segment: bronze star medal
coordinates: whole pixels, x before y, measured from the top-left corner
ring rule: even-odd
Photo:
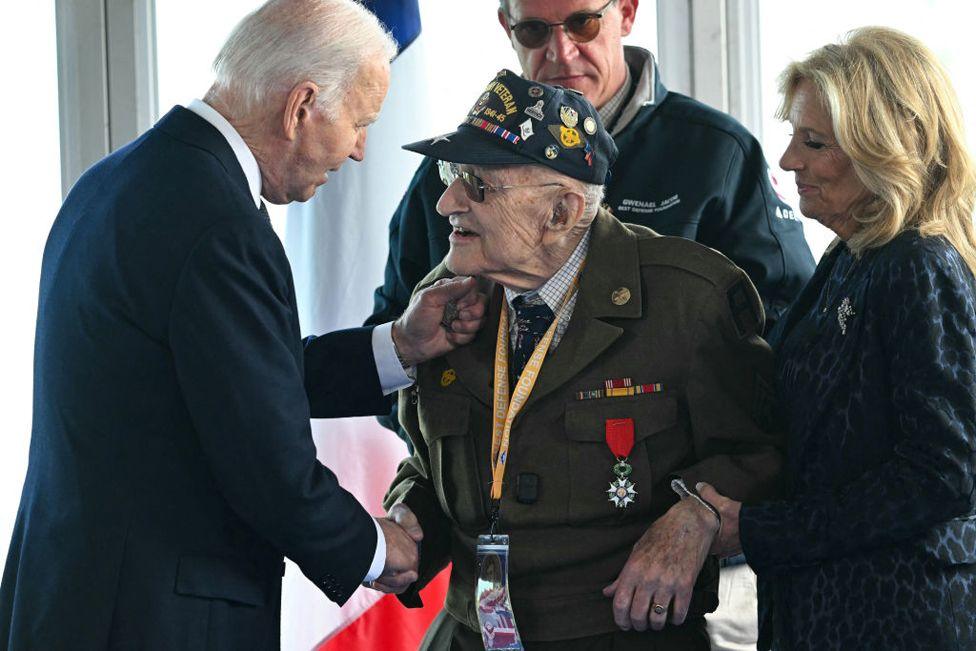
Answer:
[[[612,471],[616,478],[611,482],[608,491],[608,500],[618,508],[625,508],[635,501],[637,493],[634,483],[629,478],[632,473],[632,467],[627,461],[634,444],[634,421],[630,417],[620,419],[606,419],[605,424],[605,435],[607,443],[611,451],[617,459],[617,463],[612,467]]]

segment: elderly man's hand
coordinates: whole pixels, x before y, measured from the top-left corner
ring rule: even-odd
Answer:
[[[469,343],[484,323],[487,307],[487,297],[479,291],[476,278],[471,277],[457,277],[441,280],[415,294],[405,312],[393,325],[392,336],[405,364],[412,365],[440,356],[461,345]]]
[[[422,530],[414,514],[406,505],[398,504],[393,507],[386,518],[377,518],[386,540],[386,564],[380,577],[370,583],[369,587],[382,592],[399,594],[418,579],[419,553],[419,544],[423,537]]]
[[[684,622],[689,608],[693,587],[719,527],[719,523],[713,514],[695,500],[686,499],[677,503],[651,526],[635,545],[629,558],[616,580],[603,591],[604,595],[613,598],[614,621],[622,629],[644,631],[649,626],[655,630],[661,630],[670,618],[671,623],[679,625]]]
[[[695,486],[700,496],[719,511],[722,519],[721,530],[713,542],[709,553],[722,558],[737,555],[742,551],[739,535],[739,516],[742,503],[723,496],[716,491],[712,486],[704,482],[700,482]]]

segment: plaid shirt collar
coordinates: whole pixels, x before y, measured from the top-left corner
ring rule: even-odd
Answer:
[[[518,296],[523,296],[526,304],[536,304],[543,302],[550,307],[554,314],[557,313],[562,303],[586,257],[590,238],[591,228],[585,233],[576,247],[562,267],[547,281],[537,289],[520,293],[515,290],[504,288],[505,297],[509,308],[512,309],[512,301]]]
[[[633,79],[629,66],[625,65],[626,75],[624,82],[616,93],[601,107],[597,110],[601,120],[607,129],[610,129],[620,113],[629,94],[633,83]]]

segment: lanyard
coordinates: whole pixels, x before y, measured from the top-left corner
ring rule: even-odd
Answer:
[[[492,471],[491,498],[496,504],[501,498],[504,474],[508,457],[512,424],[532,392],[559,322],[563,316],[571,298],[576,292],[581,267],[574,279],[552,323],[534,350],[519,378],[511,398],[509,394],[509,322],[507,305],[501,310],[495,352],[493,417],[491,463]]]

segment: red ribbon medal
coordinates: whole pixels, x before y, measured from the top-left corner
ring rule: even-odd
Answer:
[[[611,451],[618,459],[628,457],[632,450],[634,442],[634,421],[630,418],[621,418],[619,419],[607,419],[605,429],[606,440]]]
[[[619,508],[625,508],[636,499],[635,485],[629,478],[632,472],[632,467],[627,462],[635,441],[635,430],[633,418],[622,418],[620,419],[606,419],[605,424],[605,437],[609,448],[618,461],[611,469],[617,478],[610,483],[610,487],[607,491],[609,501]]]

